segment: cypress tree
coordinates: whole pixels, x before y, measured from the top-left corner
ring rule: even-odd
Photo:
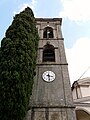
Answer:
[[[1,42],[0,55],[0,120],[23,120],[23,119],[28,108],[29,100],[31,93],[32,89],[33,81],[35,74],[36,60],[38,41],[39,40],[38,33],[36,27],[35,18],[32,10],[28,7],[25,10],[16,15],[15,15],[14,19],[12,23],[9,27],[6,32],[5,38],[3,38]]]

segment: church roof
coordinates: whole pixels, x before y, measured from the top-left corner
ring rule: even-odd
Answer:
[[[84,85],[82,86],[90,85],[90,77],[85,77],[87,78],[78,79],[80,80],[74,81],[74,83],[72,85],[72,91],[76,86],[80,86]]]

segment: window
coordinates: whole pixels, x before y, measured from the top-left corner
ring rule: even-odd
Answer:
[[[53,46],[48,44],[49,45],[45,45],[44,47],[43,54],[43,62],[55,62],[55,54],[54,47]]]
[[[54,37],[53,34],[53,29],[50,27],[46,27],[44,30],[43,34],[43,38],[53,38]]]

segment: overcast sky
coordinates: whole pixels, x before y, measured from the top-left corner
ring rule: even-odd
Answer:
[[[11,24],[15,15],[16,14],[23,10],[24,8],[28,6],[32,8],[34,13],[35,17],[58,17],[63,19],[62,24],[62,32],[63,34],[65,47],[68,65],[70,77],[71,84],[72,83],[80,78],[89,77],[90,77],[90,53],[89,55],[90,47],[90,0],[2,0],[0,3],[0,41],[3,38],[7,29]]]

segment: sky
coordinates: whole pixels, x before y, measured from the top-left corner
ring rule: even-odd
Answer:
[[[5,35],[5,33],[7,29],[11,24],[15,15],[15,14],[19,13],[24,10],[27,6],[31,8],[33,10],[35,17],[39,17],[43,18],[47,17],[52,18],[62,18],[62,30],[64,41],[65,49],[68,65],[69,72],[71,84],[75,81],[81,79],[81,78],[90,77],[90,52],[89,54],[90,48],[90,0],[11,0],[2,0],[0,3],[0,41],[2,40]]]

